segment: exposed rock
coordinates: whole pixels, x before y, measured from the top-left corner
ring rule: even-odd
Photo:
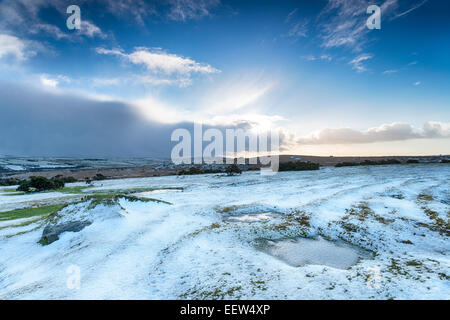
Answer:
[[[93,222],[87,221],[73,221],[57,225],[49,225],[44,228],[42,236],[39,242],[43,245],[47,245],[59,240],[59,235],[65,232],[78,232],[88,226]]]

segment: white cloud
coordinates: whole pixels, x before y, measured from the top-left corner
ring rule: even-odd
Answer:
[[[199,63],[189,58],[187,58],[173,54],[169,54],[161,51],[152,51],[146,48],[137,48],[136,52],[126,55],[131,62],[135,64],[143,64],[149,71],[156,72],[161,72],[169,75],[174,74],[181,74],[202,73],[206,74],[211,73],[217,73],[220,71],[208,65]]]
[[[435,121],[428,121],[423,127],[423,135],[426,137],[433,138],[437,137],[438,138],[443,138],[450,137],[450,123],[446,123]]]
[[[79,30],[79,34],[84,35],[88,37],[92,38],[97,36],[101,38],[105,38],[106,36],[99,27],[92,23],[86,20],[82,20],[81,23],[81,29]]]
[[[360,131],[348,128],[332,129],[328,128],[312,134],[310,136],[301,138],[297,140],[297,143],[302,145],[337,144],[357,144],[392,141],[399,141],[415,139],[448,138],[450,138],[450,123],[437,122],[433,121],[426,122],[422,129],[418,129],[409,124],[396,122],[389,124],[384,124],[378,127],[372,128],[365,131]]]
[[[362,72],[367,71],[367,69],[363,64],[363,62],[373,58],[373,55],[369,54],[363,54],[356,57],[348,63],[353,66],[351,67],[354,69],[358,72]]]
[[[42,85],[49,87],[56,88],[59,82],[55,79],[48,78],[46,75],[41,75],[40,80]]]
[[[417,86],[421,85],[421,82],[419,81],[417,81],[412,84],[415,86]]]
[[[136,76],[136,80],[146,83],[159,85],[162,84],[176,84],[182,87],[187,86],[191,84],[191,78],[193,74],[212,74],[219,73],[221,71],[209,65],[197,62],[192,59],[173,54],[170,54],[160,50],[137,47],[133,53],[128,54],[119,49],[112,49],[96,48],[97,54],[112,55],[119,56],[133,64],[143,66],[151,75]]]
[[[96,52],[99,54],[110,55],[117,55],[121,56],[124,55],[121,49],[110,49],[100,48],[96,48]]]
[[[39,78],[42,85],[46,87],[55,88],[62,82],[69,83],[71,82],[71,79],[69,77],[62,75],[58,75],[54,76],[46,74],[41,74]]]
[[[11,56],[18,60],[25,60],[28,54],[27,50],[27,46],[26,42],[16,37],[5,34],[0,34],[0,59],[4,57]]]

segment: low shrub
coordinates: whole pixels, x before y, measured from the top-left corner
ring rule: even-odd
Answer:
[[[16,191],[31,192],[38,192],[42,191],[55,190],[63,188],[65,184],[64,181],[55,177],[51,179],[46,178],[41,176],[35,177],[37,176],[31,176],[29,180],[25,180],[21,181]]]
[[[317,163],[307,162],[298,161],[294,162],[290,161],[291,162],[281,163],[279,165],[279,171],[296,171],[315,170],[319,170],[320,166],[321,165]]]

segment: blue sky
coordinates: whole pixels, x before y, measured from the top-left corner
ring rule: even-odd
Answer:
[[[23,88],[23,95],[3,99],[4,123],[21,120],[11,106],[29,103],[25,96],[33,96],[40,112],[51,114],[54,110],[45,110],[56,98],[83,99],[96,103],[118,103],[151,126],[171,126],[195,122],[224,127],[244,124],[262,129],[275,128],[283,130],[285,153],[331,155],[450,154],[450,19],[450,2],[442,0],[403,1],[399,0],[371,1],[362,0],[272,1],[167,0],[153,1],[109,0],[93,1],[35,0],[2,0],[0,4],[0,84],[6,93],[8,88]],[[0,146],[0,154],[27,154],[31,142],[24,137],[12,136],[8,148]],[[66,26],[66,8],[73,3],[81,8],[81,30],[68,30]],[[365,26],[368,16],[366,10],[371,3],[381,6],[381,30],[370,30]],[[55,146],[55,153],[48,147],[45,155],[64,155],[66,149]],[[90,155],[91,151],[82,149],[69,155]],[[123,155],[120,148],[104,154]],[[67,140],[79,145],[68,131]],[[162,135],[159,141],[170,143],[170,138]],[[28,155],[39,155],[39,147]],[[48,136],[62,135],[56,131]],[[96,128],[89,128],[92,135]]]

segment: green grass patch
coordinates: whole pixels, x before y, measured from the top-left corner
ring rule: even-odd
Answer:
[[[126,194],[120,193],[111,193],[113,194],[106,193],[101,194],[91,194],[86,197],[85,201],[90,201],[89,208],[90,210],[101,204],[108,206],[112,206],[113,205],[118,204],[119,199],[125,199],[132,202],[138,202],[136,201],[145,202],[154,202],[167,204],[172,206],[172,203],[165,201],[157,199],[140,197],[132,196]]]
[[[13,211],[0,212],[0,221],[8,220],[12,220],[32,217],[37,216],[48,215],[56,213],[66,206],[65,204],[60,204],[58,205],[54,205],[37,207],[33,207],[21,209],[11,210]]]
[[[102,194],[126,194],[140,193],[156,191],[163,190],[176,190],[183,191],[183,188],[179,187],[156,188],[154,188],[142,187],[139,187],[135,188],[130,188],[116,189],[104,190],[92,191],[93,194],[99,193]]]
[[[18,192],[14,191],[16,192],[4,193],[0,193],[0,196],[17,196],[24,195],[27,193],[23,192],[18,191],[20,192]]]
[[[15,188],[8,188],[0,190],[0,196],[10,196],[21,195],[25,195],[25,192],[15,190],[17,189]]]
[[[88,186],[75,186],[71,187],[65,187],[61,189],[57,190],[57,192],[59,192],[67,194],[84,194],[83,190],[84,190],[90,187]]]

